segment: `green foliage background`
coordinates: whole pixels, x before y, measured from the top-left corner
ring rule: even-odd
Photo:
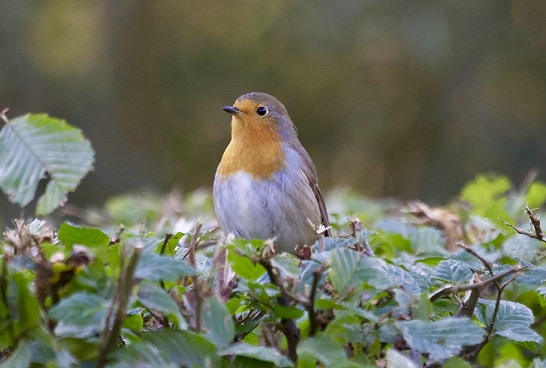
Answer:
[[[358,192],[374,197],[392,196],[445,202],[479,172],[503,172],[515,182],[521,182],[531,167],[539,170],[541,180],[546,180],[546,151],[541,139],[546,135],[545,2],[541,0],[401,1],[383,0],[361,1],[200,1],[178,0],[140,1],[0,0],[3,17],[0,27],[0,107],[11,107],[14,117],[32,110],[62,117],[83,129],[97,148],[97,166],[73,198],[74,203],[94,205],[114,194],[143,189],[166,191],[175,186],[184,191],[211,186],[215,168],[229,139],[229,117],[219,109],[244,93],[255,90],[269,92],[285,103],[299,129],[301,139],[316,163],[322,188],[350,185]]]
[[[543,260],[545,237],[540,225],[546,200],[546,184],[530,179],[517,188],[504,176],[480,175],[463,187],[458,198],[446,208],[431,208],[419,202],[373,201],[339,190],[327,196],[334,234],[295,254],[276,254],[271,240],[224,239],[214,219],[210,193],[202,190],[183,196],[126,195],[110,198],[102,209],[65,212],[54,226],[39,218],[28,221],[17,219],[3,234],[0,262],[0,363],[6,367],[76,366],[111,367],[364,367],[463,367],[478,366],[542,367],[546,362],[544,350],[546,290],[546,266]],[[20,198],[43,175],[41,165],[48,174],[47,185],[63,183],[66,176],[85,174],[91,167],[93,151],[81,132],[62,121],[42,115],[27,115],[9,122],[4,115],[0,139],[2,157],[16,154],[20,161],[0,161],[0,187],[23,207],[29,202]],[[80,179],[76,178],[59,193],[46,193],[37,200],[51,204],[46,213],[65,203],[63,197]],[[37,164],[31,153],[38,148],[48,151]],[[50,165],[47,156],[63,163],[62,156],[70,165]],[[6,132],[25,133],[12,140]],[[33,181],[22,181],[32,171]],[[454,239],[457,249],[447,250]]]

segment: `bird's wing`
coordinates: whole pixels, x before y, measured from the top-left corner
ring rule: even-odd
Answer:
[[[327,228],[324,234],[328,237],[332,237],[328,215],[325,203],[322,194],[318,185],[318,178],[317,174],[316,169],[309,155],[301,145],[299,146],[302,148],[298,149],[305,162],[305,170],[303,170],[307,178],[317,201],[323,225]]]

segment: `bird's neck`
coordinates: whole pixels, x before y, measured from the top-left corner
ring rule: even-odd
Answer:
[[[281,170],[285,164],[285,157],[282,148],[282,141],[278,132],[272,127],[265,124],[260,125],[256,124],[242,124],[235,121],[232,125],[232,139],[225,151],[217,171],[220,176],[227,176],[242,171],[252,175],[255,179],[259,179],[263,180],[271,178],[273,174]]]

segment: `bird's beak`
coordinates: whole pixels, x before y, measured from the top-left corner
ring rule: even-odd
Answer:
[[[238,115],[242,113],[242,111],[237,108],[233,106],[224,106],[222,109],[227,112],[233,115]]]

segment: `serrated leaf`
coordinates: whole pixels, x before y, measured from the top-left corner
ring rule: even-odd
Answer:
[[[339,247],[344,248],[350,247],[355,245],[357,241],[355,238],[342,238],[326,237],[323,239],[324,247],[325,251],[330,251],[334,249]],[[313,246],[313,251],[318,253],[319,249],[319,243],[317,240]]]
[[[179,277],[188,276],[192,276],[196,274],[196,271],[184,261],[172,259],[168,256],[161,256],[154,253],[143,253],[139,259],[135,273],[135,278],[141,278],[150,281],[157,281],[161,280],[168,281],[174,281]]]
[[[503,299],[500,303],[495,325],[495,332],[499,335],[518,342],[531,342],[540,343],[544,339],[529,327],[534,321],[534,317],[532,312],[529,308],[522,304],[504,300]],[[489,325],[495,308],[495,301],[479,299],[479,306],[485,306],[485,314],[475,313],[481,323]]]
[[[203,305],[202,316],[203,327],[206,332],[205,336],[219,348],[224,348],[228,347],[235,337],[235,329],[233,320],[227,308],[219,301],[217,297],[213,295],[205,300]]]
[[[344,295],[351,289],[358,287],[361,283],[365,282],[377,288],[386,288],[391,285],[389,281],[388,275],[385,269],[385,263],[378,258],[371,257],[367,257],[357,252],[341,248],[336,248],[332,253],[330,276],[334,288],[339,294]]]
[[[525,269],[522,274],[518,277],[517,282],[519,284],[523,284],[530,285],[534,286],[542,284],[546,281],[546,269],[539,267],[535,266],[528,262],[521,260],[521,264]]]
[[[104,328],[106,316],[109,307],[109,303],[105,300],[94,294],[83,292],[77,292],[62,300],[50,310],[50,317],[58,321],[55,331],[57,335],[68,337],[78,337],[83,338],[100,332]]]
[[[444,280],[450,282],[455,282],[461,284],[469,282],[472,278],[473,274],[472,270],[465,264],[461,262],[453,260],[443,260],[436,268],[432,276],[436,278]]]
[[[467,318],[449,318],[440,320],[434,322],[417,320],[398,322],[395,325],[401,330],[406,341],[411,348],[423,353],[429,353],[431,361],[437,361],[449,358],[458,354],[463,346],[472,346],[481,342],[485,331]]]
[[[62,120],[51,118],[46,115],[25,115],[14,119],[6,124],[0,132],[0,186],[12,202],[24,207],[34,198],[39,181],[47,175],[49,179],[45,192],[38,201],[35,214],[46,215],[65,202],[67,194],[75,189],[81,180],[92,168],[94,157],[94,153],[89,142],[85,139],[80,130],[71,126]]]
[[[502,245],[502,253],[510,257],[516,258],[520,258],[528,261],[536,259],[537,253],[540,249],[543,243],[540,241],[521,234],[516,234],[505,241]]]
[[[386,265],[384,268],[391,285],[389,286],[395,286],[401,288],[412,295],[416,295],[420,294],[421,290],[419,286],[415,280],[410,273],[399,267],[392,265]]]
[[[74,226],[64,222],[59,229],[58,237],[61,242],[68,246],[71,246],[75,244],[79,244],[91,247],[107,247],[110,243],[110,238],[99,229],[95,228]]]
[[[274,349],[262,346],[254,346],[242,343],[238,343],[220,352],[220,356],[242,356],[255,359],[264,362],[269,362],[274,364],[279,367],[291,367],[292,363],[289,359]]]

